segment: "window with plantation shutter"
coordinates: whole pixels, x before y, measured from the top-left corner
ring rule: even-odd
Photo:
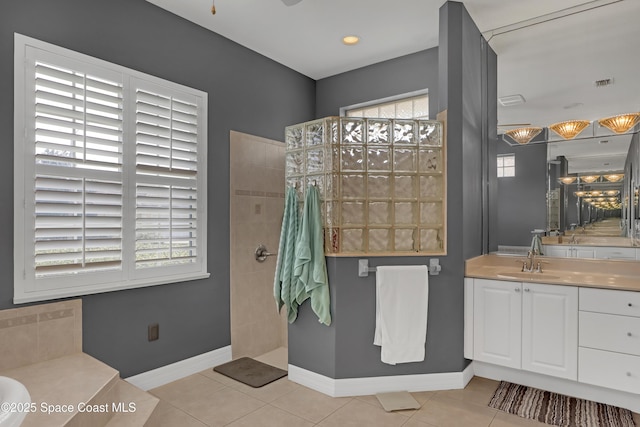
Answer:
[[[15,34],[15,106],[14,301],[18,303],[189,280],[206,277],[206,93]]]

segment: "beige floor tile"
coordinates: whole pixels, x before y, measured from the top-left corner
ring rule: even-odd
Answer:
[[[205,424],[166,402],[161,400],[147,422],[145,423],[145,427],[173,427],[177,426],[184,427],[207,427]]]
[[[482,391],[493,394],[501,382],[494,380],[490,379],[476,376],[474,376],[470,382],[466,385],[465,389],[469,390],[478,391]]]
[[[437,393],[434,391],[427,391],[423,392],[413,392],[409,393],[415,398],[421,406],[435,395]],[[383,409],[383,408],[378,399],[375,395],[369,395],[365,396],[359,396],[355,398],[360,401],[375,406],[375,407]],[[417,410],[403,410],[401,411],[394,411],[394,413],[403,414],[401,415],[411,416]]]
[[[154,389],[149,390],[150,393],[171,404],[179,408],[182,408],[192,402],[200,400],[204,397],[225,388],[225,385],[210,378],[205,377],[201,375],[195,374],[184,378]]]
[[[290,381],[286,377],[259,388],[254,388],[216,372],[209,368],[208,370],[202,371],[199,374],[207,377],[227,386],[235,389],[239,391],[264,402],[269,403],[293,391],[299,387],[299,385]]]
[[[490,394],[482,391],[471,390],[467,389],[462,389],[460,390],[446,390],[437,392],[438,396],[446,397],[470,403],[474,403],[478,405],[486,406],[489,402],[493,394],[493,390]]]
[[[213,369],[208,369],[203,371],[199,372],[199,374],[216,381],[217,382],[229,387],[232,387],[238,383],[238,381],[214,371]]]
[[[548,424],[541,423],[536,420],[533,420],[521,417],[501,411],[498,411],[490,425],[492,427],[507,427],[512,426],[535,427],[540,427],[545,426]]]
[[[421,409],[416,412],[412,418],[437,426],[449,426],[453,427],[458,426],[464,427],[471,426],[478,427],[489,426],[497,410],[489,408],[485,406],[441,395],[439,393],[424,404]]]
[[[224,426],[262,407],[265,403],[240,392],[232,388],[226,387],[212,394],[200,396],[200,399],[189,402],[181,402],[181,406],[177,406],[194,417],[200,420],[209,426],[214,427]]]
[[[487,405],[491,399],[495,391],[499,384],[497,381],[479,377],[474,377],[464,389],[454,390],[448,390],[438,391],[438,395],[452,398],[471,403],[475,403],[479,405]]]
[[[405,424],[409,419],[407,416],[392,412],[393,413],[386,412],[382,409],[373,406],[356,399],[354,399],[330,415],[317,425],[325,427],[359,427],[363,426],[372,427],[399,427]]]
[[[267,405],[250,414],[243,417],[235,421],[228,425],[230,427],[280,427],[284,426],[289,427],[312,427],[314,424],[310,422],[271,405]]]
[[[239,382],[231,386],[233,388],[239,391],[266,403],[270,403],[281,397],[286,395],[299,389],[301,386],[288,380],[286,377],[259,388],[254,388]]]
[[[422,421],[413,418],[411,418],[407,423],[402,426],[403,427],[437,427]]]
[[[301,386],[295,392],[287,394],[277,399],[270,404],[312,422],[317,423],[352,400],[351,398],[333,398],[319,392]]]

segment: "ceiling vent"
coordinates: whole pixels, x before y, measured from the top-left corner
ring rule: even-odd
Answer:
[[[515,94],[517,95],[511,95],[498,98],[498,101],[501,106],[505,107],[509,107],[523,104],[526,102],[523,96],[519,94]]]
[[[614,79],[612,78],[605,78],[607,79],[596,80],[593,84],[597,87],[602,87],[611,85],[614,83]]]

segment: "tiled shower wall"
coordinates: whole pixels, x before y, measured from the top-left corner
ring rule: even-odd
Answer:
[[[283,143],[237,132],[230,132],[230,174],[231,290],[231,339],[233,358],[246,356],[253,357],[287,345],[287,330],[286,317],[278,315],[273,295],[273,284],[277,257],[272,256],[262,263],[255,261],[254,252],[259,244],[265,244],[269,252],[277,253],[284,206],[284,165],[285,147]]]

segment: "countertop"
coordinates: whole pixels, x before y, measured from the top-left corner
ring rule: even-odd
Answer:
[[[542,283],[621,290],[634,291],[640,292],[640,262],[636,261],[614,260],[561,258],[538,256],[535,262],[541,262],[543,273],[529,273],[521,272],[522,264],[526,257],[522,256],[500,255],[491,254],[476,257],[466,261],[465,266],[465,277],[512,281]]]
[[[587,235],[576,233],[575,235],[576,243],[569,243],[572,239],[572,235],[566,235],[562,236],[562,242],[560,243],[557,236],[546,236],[542,237],[542,244],[545,245],[570,246],[591,246],[614,247],[635,247],[631,238],[627,237],[601,236]]]

